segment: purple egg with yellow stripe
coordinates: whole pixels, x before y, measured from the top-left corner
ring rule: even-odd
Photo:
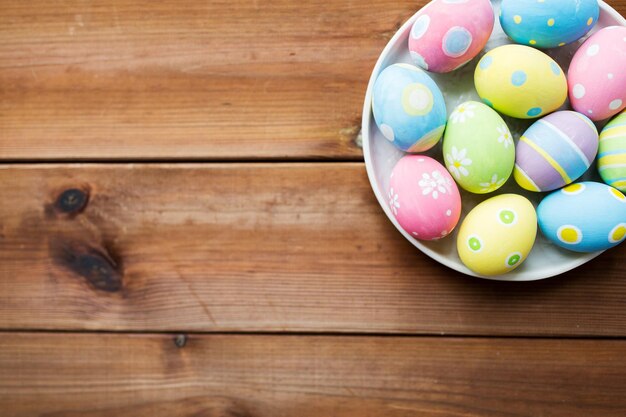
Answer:
[[[521,187],[529,191],[542,192],[555,190],[573,182],[583,175],[595,158],[598,150],[598,133],[596,128],[589,118],[579,113],[572,111],[559,111],[546,116],[532,124],[521,137],[516,148],[516,162],[514,172],[514,178]]]

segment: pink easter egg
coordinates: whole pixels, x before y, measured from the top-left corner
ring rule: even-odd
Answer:
[[[434,0],[420,10],[409,34],[409,48],[411,56],[415,64],[426,70],[439,73],[446,73],[458,68],[473,59],[485,46],[492,32],[494,24],[494,15],[490,0]]]
[[[454,228],[459,220],[461,212],[461,197],[456,184],[444,166],[432,158],[420,155],[407,155],[399,160],[392,171],[388,193],[388,204],[393,214],[402,228],[412,236],[421,240],[434,240],[447,236]]]
[[[595,121],[603,120],[617,114],[626,107],[626,27],[616,26],[610,26],[598,31],[586,40],[577,51],[572,59],[568,73],[569,98],[572,106],[576,111],[585,115]]]

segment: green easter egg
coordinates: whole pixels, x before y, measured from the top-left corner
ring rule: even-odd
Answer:
[[[469,101],[458,105],[450,115],[444,136],[443,145],[443,154],[446,167],[460,186],[467,191],[478,194],[484,194],[492,192],[499,188],[507,181],[513,170],[515,161],[515,147],[512,136],[505,122],[497,112],[483,103],[473,101]]]
[[[597,165],[601,177],[607,184],[623,192],[626,192],[626,109],[623,112],[609,122],[602,131],[599,138],[598,159]]]

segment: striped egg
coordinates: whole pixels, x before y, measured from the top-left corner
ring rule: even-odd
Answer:
[[[605,126],[600,135],[598,154],[598,168],[600,175],[605,182],[623,192],[626,192],[626,111],[624,111],[612,120]]]
[[[590,166],[596,155],[598,147],[598,134],[595,125],[584,115],[571,111],[559,111],[546,116],[532,124],[521,137],[516,148],[516,162],[514,170],[514,178],[521,187],[527,190],[539,192],[550,191],[571,183],[580,177]]]
[[[626,198],[620,191],[603,183],[591,182],[580,182],[568,186],[545,197],[539,205],[537,209],[538,220],[541,231],[550,241],[559,246],[577,252],[592,252],[609,249],[621,243],[626,237]]]

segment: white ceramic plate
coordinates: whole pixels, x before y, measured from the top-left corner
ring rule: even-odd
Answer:
[[[386,215],[406,239],[427,255],[450,268],[468,275],[479,276],[463,265],[456,252],[456,232],[439,241],[418,241],[401,228],[391,213],[387,202],[386,191],[388,187],[390,174],[395,164],[404,154],[383,137],[375,124],[371,109],[371,96],[374,83],[379,73],[389,65],[400,62],[411,63],[407,45],[409,33],[416,16],[414,15],[398,30],[382,52],[374,68],[368,86],[364,105],[362,123],[363,147],[366,166],[370,182],[377,198]],[[601,252],[585,254],[568,251],[550,243],[538,232],[537,239],[529,257],[520,267],[505,275],[485,278],[510,281],[527,281],[547,278],[563,273],[579,266],[598,256]],[[484,51],[462,68],[447,74],[439,74],[429,73],[443,92],[449,114],[459,104],[468,100],[480,100],[474,88],[473,76],[478,60],[488,51],[503,44],[512,43],[503,32],[498,20],[500,0],[492,1],[496,18],[493,33]],[[600,0],[600,16],[597,24],[589,34],[577,42],[554,50],[545,51],[559,63],[566,73],[573,54],[589,35],[604,27],[618,25],[626,26],[626,20],[610,6]],[[463,210],[459,226],[468,211],[485,199],[501,193],[515,193],[525,195],[536,207],[544,195],[525,191],[518,186],[512,176],[509,181],[499,190],[486,196],[475,195],[461,190]],[[532,121],[503,117],[517,140]],[[442,162],[441,141],[436,147],[424,153]],[[583,179],[600,181],[594,164],[583,177]]]

